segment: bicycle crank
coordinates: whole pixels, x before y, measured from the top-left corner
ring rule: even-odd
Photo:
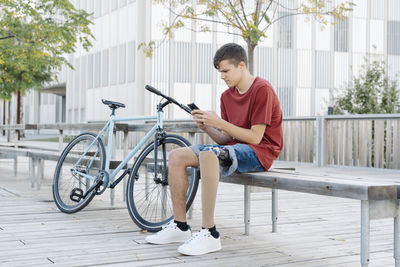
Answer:
[[[83,193],[83,190],[80,188],[73,188],[70,194],[70,199],[75,202],[79,202],[83,199],[86,198],[87,195],[94,190],[96,190],[96,195],[99,195],[103,193],[107,188],[109,180],[109,176],[107,172],[103,171],[100,171],[95,180],[93,184],[86,192],[87,193]]]

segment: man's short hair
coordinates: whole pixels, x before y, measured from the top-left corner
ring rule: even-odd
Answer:
[[[243,61],[246,65],[247,67],[247,56],[245,51],[243,47],[237,44],[233,43],[227,43],[218,49],[215,54],[214,57],[213,63],[215,68],[218,69],[220,61],[227,60],[236,67],[240,64],[239,63]]]

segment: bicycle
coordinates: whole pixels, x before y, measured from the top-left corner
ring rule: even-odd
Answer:
[[[126,193],[126,201],[129,213],[136,225],[145,230],[153,232],[160,230],[162,226],[172,219],[173,215],[170,194],[168,186],[168,154],[173,148],[190,146],[190,142],[181,136],[167,134],[163,128],[163,109],[172,102],[187,112],[191,112],[190,108],[163,94],[152,86],[146,85],[147,90],[162,97],[157,106],[157,116],[122,117],[118,119],[115,115],[115,110],[126,105],[121,103],[102,99],[103,104],[108,105],[112,111],[109,120],[103,128],[97,135],[89,132],[83,133],[74,138],[66,147],[60,156],[55,170],[52,189],[55,203],[62,212],[69,213],[75,213],[86,207],[95,196],[103,193],[108,188],[114,188],[125,176],[129,174]],[[110,160],[112,144],[112,137],[115,121],[155,120],[155,124],[152,128],[118,166],[114,170],[110,170]],[[192,203],[196,194],[199,181],[196,170],[188,167],[188,175],[189,185],[186,200],[187,211]],[[131,168],[127,168],[128,161],[150,140],[153,135],[155,139],[147,144],[137,157]],[[117,174],[126,166],[125,171],[116,179]],[[108,141],[105,149],[104,140],[108,135]]]

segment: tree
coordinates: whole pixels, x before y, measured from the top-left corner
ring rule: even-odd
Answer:
[[[354,77],[353,81],[348,84],[344,91],[344,94],[339,96],[334,99],[334,114],[342,114],[346,113],[355,114],[365,114],[369,113],[373,114],[384,113],[393,113],[400,112],[399,92],[397,88],[397,81],[388,79],[384,61],[374,61],[370,64],[365,57],[365,62],[362,67],[358,77]]]
[[[33,88],[38,88],[51,81],[64,63],[72,68],[71,64],[66,60],[66,55],[75,52],[77,48],[77,44],[81,44],[86,50],[90,47],[93,36],[89,28],[90,22],[88,13],[82,10],[78,10],[67,0],[0,0],[1,9],[0,14],[0,99],[10,99],[13,93],[24,92]]]
[[[203,24],[199,25],[200,31],[213,31],[205,23],[215,23],[225,26],[225,32],[229,34],[241,36],[246,43],[248,51],[249,70],[253,74],[254,56],[254,51],[256,47],[262,39],[267,37],[266,32],[273,24],[287,17],[299,15],[307,15],[312,17],[322,24],[327,24],[328,16],[332,16],[336,19],[344,19],[346,12],[350,11],[354,5],[352,2],[347,1],[335,6],[331,5],[332,0],[304,0],[297,4],[292,0],[281,1],[275,0],[195,0],[196,9],[192,3],[193,0],[153,0],[157,3],[163,4],[173,15],[172,23],[164,23],[164,32],[165,36],[173,37],[173,33],[177,29],[185,27],[185,23],[193,20]],[[140,44],[139,47],[143,49],[146,54],[150,56],[155,46],[154,42]],[[254,3],[254,9],[251,11],[245,7],[249,2]],[[284,12],[277,12],[278,9]]]

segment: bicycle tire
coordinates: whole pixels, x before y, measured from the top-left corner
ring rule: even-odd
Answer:
[[[173,215],[172,204],[168,185],[157,183],[154,180],[155,174],[151,171],[154,171],[154,143],[149,143],[142,151],[133,165],[127,185],[126,200],[129,213],[132,219],[139,228],[152,232],[160,231],[162,226],[172,219]],[[177,135],[167,135],[159,141],[157,158],[161,158],[157,165],[164,165],[164,162],[162,161],[163,155],[167,155],[171,148],[186,147],[190,146],[189,141],[182,137]],[[195,197],[198,188],[199,180],[195,168],[188,168],[188,176],[189,184],[186,199],[186,209],[189,209]],[[161,166],[157,169],[161,172],[162,178],[168,180],[166,176],[168,172],[163,172],[165,166]],[[151,172],[151,182],[146,176],[148,168]]]
[[[96,135],[93,133],[87,132],[89,133],[83,133],[74,138],[66,147],[63,151],[57,163],[54,175],[52,188],[53,194],[53,198],[59,210],[65,213],[74,213],[82,209],[87,206],[96,194],[96,190],[92,190],[85,198],[81,198],[78,202],[72,200],[70,195],[75,188],[79,188],[84,193],[93,183],[93,181],[72,172],[72,167],[82,155],[83,157],[79,165],[80,170],[94,177],[96,177],[99,172],[104,170],[106,157],[104,146],[102,141],[99,137],[95,142]],[[92,147],[88,150],[89,146],[93,143]],[[84,154],[86,150],[86,157]]]

